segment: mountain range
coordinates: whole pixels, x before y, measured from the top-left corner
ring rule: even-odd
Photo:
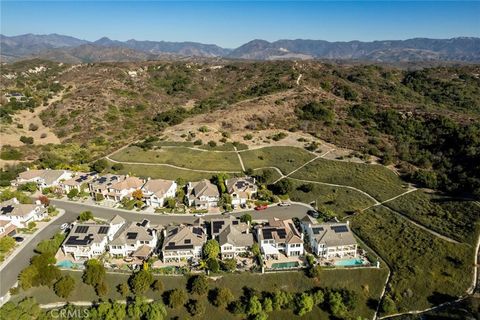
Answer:
[[[122,41],[112,40],[105,37],[93,42],[56,34],[43,35],[25,34],[26,35],[10,36],[0,35],[1,60],[6,63],[25,59],[40,58],[55,61],[73,63],[111,61],[135,61],[154,60],[164,58],[197,57],[216,57],[236,59],[263,60],[294,59],[332,59],[386,62],[452,61],[473,62],[480,62],[480,38],[470,37],[462,37],[447,39],[440,39],[418,38],[402,40],[363,42],[359,41],[339,42],[330,42],[322,40],[280,40],[273,42],[262,40],[254,40],[234,49],[223,48],[217,45],[191,42],[142,41],[134,40]]]

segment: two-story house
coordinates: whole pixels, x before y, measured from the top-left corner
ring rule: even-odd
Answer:
[[[79,191],[77,192],[81,192],[89,189],[89,183],[91,183],[97,176],[98,175],[94,172],[87,173],[79,172],[75,172],[72,178],[59,182],[59,186],[65,194],[67,194],[73,189],[75,189]]]
[[[175,181],[159,179],[151,179],[146,182],[142,187],[142,191],[146,205],[156,208],[157,207],[163,207],[167,198],[174,198],[176,194],[177,187],[177,183]]]
[[[352,257],[356,257],[357,253],[357,243],[349,226],[349,222],[343,223],[332,222],[324,223],[317,223],[319,222],[308,215],[301,219],[302,228],[307,235],[313,252],[317,256],[329,259],[334,258],[342,258],[347,256]]]
[[[19,228],[23,228],[27,227],[29,222],[39,221],[47,217],[47,210],[42,205],[34,204],[22,204],[15,198],[13,198],[0,204],[0,220],[12,222],[15,226]]]
[[[10,183],[14,186],[16,186],[30,182],[35,182],[40,190],[49,187],[58,187],[61,181],[71,179],[73,172],[66,170],[53,170],[49,169],[37,170],[27,170],[28,171],[21,172],[16,179]]]
[[[157,246],[158,237],[157,236],[157,230],[151,227],[149,220],[144,220],[140,223],[136,222],[129,222],[123,225],[121,229],[116,233],[112,241],[108,245],[109,251],[113,256],[122,257],[132,256],[141,259],[147,259]]]
[[[197,209],[207,209],[217,207],[220,196],[217,186],[212,183],[209,180],[205,179],[198,182],[189,182],[187,186],[187,197],[189,206],[193,206]]]
[[[106,199],[118,202],[125,198],[125,197],[130,198],[133,192],[137,190],[141,189],[145,182],[145,181],[139,178],[132,176],[125,176],[127,177],[123,180],[112,184],[107,188]]]
[[[231,197],[231,203],[233,207],[240,206],[238,205],[246,204],[248,200],[252,199],[253,196],[257,193],[258,189],[255,183],[255,178],[251,177],[243,177],[241,178],[237,178],[227,179],[225,182],[227,190]]]
[[[206,233],[202,223],[201,222],[194,225],[184,225],[170,226],[164,229],[164,238],[162,248],[162,258],[164,262],[176,262],[201,259],[202,255],[202,248],[207,239]]]
[[[106,197],[108,192],[108,188],[113,185],[126,179],[126,175],[119,175],[107,174],[105,175],[99,176],[95,178],[89,183],[88,183],[90,194],[96,201],[102,200]]]
[[[16,227],[11,221],[5,220],[0,220],[0,238],[2,238],[6,236],[14,236],[16,233]]]
[[[247,253],[252,246],[254,242],[252,233],[250,233],[250,224],[242,222],[237,218],[233,216],[218,218],[210,220],[210,232],[211,238],[215,239],[218,241],[220,248],[220,255],[222,259],[234,258],[241,254]]]
[[[266,259],[273,258],[277,259],[280,254],[284,254],[288,257],[293,256],[300,256],[304,254],[303,238],[303,234],[298,231],[291,219],[282,220],[275,218],[268,220],[267,224],[256,226],[256,236],[262,252]]]

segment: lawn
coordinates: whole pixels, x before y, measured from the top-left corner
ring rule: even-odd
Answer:
[[[240,154],[246,168],[253,168],[251,169],[266,167],[277,167],[285,174],[287,174],[301,166],[305,163],[314,158],[314,155],[302,149],[294,147],[276,146],[272,147],[267,147],[259,149],[243,151]]]
[[[301,191],[299,187],[306,184],[292,179],[290,179],[294,187],[294,191],[290,192],[289,195],[291,200],[306,203],[316,202],[317,207],[322,206],[334,211],[337,215],[340,218],[351,214],[358,210],[365,208],[373,204],[372,200],[360,192],[350,189],[322,185],[311,183],[312,191],[308,192]]]
[[[161,148],[157,150],[149,150],[145,151],[137,147],[131,146],[120,151],[111,156],[111,159],[122,162],[160,163],[173,165],[190,169],[221,171],[241,171],[241,166],[238,158],[236,154],[232,152],[213,152],[194,150],[185,147],[173,148]]]
[[[415,226],[406,220],[391,213],[388,209],[381,207],[374,207],[352,218],[352,229],[374,250],[388,263],[392,271],[392,276],[390,281],[389,290],[396,303],[399,312],[414,310],[420,310],[455,298],[464,294],[471,282],[473,270],[472,266],[474,254],[473,248],[465,244],[455,244],[442,240]]]
[[[471,201],[460,200],[438,194],[427,193],[422,190],[418,190],[387,203],[385,205],[406,215],[415,221],[436,231],[459,241],[468,243],[474,245],[476,240],[476,236],[480,227],[480,206]]]
[[[378,200],[383,201],[400,194],[405,191],[402,180],[394,173],[390,170],[380,165],[365,164],[350,162],[338,161],[322,159],[317,159],[296,172],[290,177],[294,178],[317,181],[327,183],[345,185],[357,188],[368,193]]]
[[[181,178],[187,181],[198,181],[202,179],[210,179],[213,174],[209,173],[198,172],[174,168],[166,166],[156,166],[137,164],[123,164],[123,168],[115,173],[122,174],[129,174],[140,177],[149,177],[153,179],[160,179],[175,180]],[[110,166],[115,163],[109,162]]]
[[[277,288],[293,292],[304,291],[314,287],[333,288],[345,288],[355,291],[358,295],[359,300],[355,315],[369,318],[373,316],[374,310],[371,302],[378,300],[387,273],[386,269],[367,269],[347,270],[322,270],[318,281],[308,278],[301,272],[274,273],[268,274],[253,274],[249,273],[225,275],[215,281],[211,280],[210,287],[228,287],[238,300],[244,287],[254,288],[259,291],[272,291]],[[76,278],[76,287],[68,301],[99,301],[92,287],[84,284],[81,280],[82,272],[64,271]],[[47,287],[38,287],[27,290],[13,297],[13,301],[18,301],[27,296],[34,296],[39,303],[43,304],[65,300],[55,295],[53,291]],[[232,314],[223,309],[216,308],[209,303],[206,296],[198,297],[193,297],[202,301],[207,308],[206,313],[211,320],[232,319],[239,319],[239,317]],[[119,284],[127,281],[128,275],[118,274],[107,274],[107,282],[109,286],[108,298],[117,299],[122,299],[115,288]],[[154,276],[161,279],[166,291],[175,288],[185,288],[187,279],[183,276]],[[329,319],[328,313],[316,307],[313,311],[302,319]],[[291,310],[271,313],[269,319],[282,319],[301,318],[292,314]],[[188,316],[184,307],[173,310],[168,308],[168,318],[177,316],[182,319]],[[161,299],[161,293],[149,291],[145,296],[155,299]]]

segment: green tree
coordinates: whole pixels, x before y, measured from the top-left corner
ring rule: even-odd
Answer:
[[[208,278],[204,275],[196,275],[189,278],[188,285],[190,293],[199,295],[203,295],[207,293],[209,288]]]
[[[240,218],[240,221],[246,223],[251,223],[252,221],[252,216],[250,214],[246,213],[247,214],[243,214]]]
[[[5,253],[10,251],[14,247],[16,242],[15,241],[12,237],[8,236],[4,236],[6,237],[0,238],[0,253]]]
[[[207,267],[211,272],[216,273],[220,270],[220,266],[219,263],[217,259],[212,258],[207,260]]]
[[[174,198],[166,198],[165,201],[164,206],[167,208],[171,209],[175,209],[176,205],[176,199]]]
[[[246,311],[247,315],[251,316],[253,315],[260,314],[258,313],[262,312],[262,305],[259,299],[256,295],[252,295],[254,296],[251,296],[247,303]]]
[[[145,313],[145,319],[154,320],[162,320],[167,319],[167,311],[164,304],[160,301],[152,301],[154,302],[148,304],[148,308]]]
[[[75,287],[75,279],[69,275],[65,275],[57,281],[54,285],[54,290],[57,295],[62,298],[68,298],[70,294],[71,294]]]
[[[237,263],[236,259],[232,258],[230,259],[224,259],[221,264],[222,265],[222,269],[228,272],[231,272],[236,270]]]
[[[292,182],[288,179],[282,179],[274,184],[269,186],[269,188],[274,194],[281,195],[285,195],[293,191],[293,187]]]
[[[312,311],[314,304],[314,300],[311,295],[307,294],[308,293],[303,293],[297,297],[296,302],[296,310],[295,310],[298,315],[301,316],[305,315],[307,313]]]
[[[108,286],[106,282],[104,281],[102,281],[102,282],[96,285],[95,288],[96,292],[98,296],[103,297],[107,295],[108,293]]]
[[[207,241],[203,247],[203,254],[204,258],[209,259],[216,259],[218,256],[220,252],[220,248],[218,243],[215,239],[211,239]]]
[[[180,306],[184,305],[187,299],[187,293],[182,289],[178,289],[178,288],[170,291],[168,295],[168,305],[170,308],[174,308],[174,309]]]
[[[263,311],[268,313],[273,311],[273,302],[271,298],[268,297],[264,299],[262,305]]]
[[[105,278],[106,272],[104,265],[98,260],[96,259],[91,259],[86,262],[86,267],[82,276],[84,283],[95,287],[99,284],[103,282]]]
[[[29,182],[22,184],[17,187],[17,190],[22,191],[24,191],[32,193],[36,191],[37,191],[38,187],[36,183],[34,182]]]
[[[153,282],[153,276],[150,272],[150,271],[143,269],[141,269],[141,270],[135,273],[130,277],[129,282],[130,287],[132,292],[137,295],[140,295],[144,293],[149,289]]]
[[[291,293],[281,290],[276,290],[273,295],[272,302],[273,300],[273,306],[274,310],[278,310],[285,309],[289,308],[293,301],[293,296]]]
[[[152,286],[152,290],[157,291],[157,292],[162,291],[164,290],[164,286],[163,282],[159,279],[155,279],[157,280],[153,281]]]
[[[69,199],[73,199],[78,196],[79,192],[78,189],[74,188],[73,188],[68,192],[67,196]]]
[[[258,257],[259,256],[261,255],[260,247],[259,247],[258,243],[255,242],[252,246],[251,251],[253,255]]]
[[[96,161],[92,164],[91,169],[98,173],[100,173],[104,171],[108,166],[108,162],[107,160],[102,158]]]
[[[333,316],[338,318],[340,319],[344,319],[348,317],[348,310],[343,301],[343,299],[340,293],[338,292],[330,292],[329,295],[329,301],[328,299],[330,310]]]
[[[197,300],[190,299],[187,303],[186,306],[188,312],[193,316],[204,314],[206,309],[204,304]]]
[[[214,306],[219,307],[225,307],[231,302],[234,300],[234,296],[231,291],[231,290],[225,287],[219,287],[221,288],[216,288],[214,291],[213,298],[212,302]]]
[[[91,211],[85,211],[81,212],[78,218],[79,221],[82,222],[86,221],[91,220],[93,219],[93,215]]]
[[[382,312],[388,315],[388,314],[392,314],[398,311],[397,310],[394,300],[388,294],[384,296],[384,297],[381,304],[381,308]]]
[[[117,288],[118,293],[120,293],[123,298],[127,297],[130,291],[129,286],[127,283],[122,283],[118,285]]]

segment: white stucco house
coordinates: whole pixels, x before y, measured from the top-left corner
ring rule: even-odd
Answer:
[[[248,200],[252,199],[253,196],[257,193],[258,189],[255,183],[255,178],[251,177],[244,177],[240,178],[236,178],[228,179],[225,182],[227,190],[231,197],[231,204],[235,207],[239,205],[246,204]]]
[[[157,230],[150,227],[150,224],[148,220],[144,220],[140,223],[136,222],[128,222],[123,225],[120,230],[116,233],[111,242],[109,242],[108,247],[110,254],[116,257],[125,257],[130,256],[146,260],[155,249],[158,241]]]
[[[303,235],[295,226],[293,221],[290,219],[282,220],[275,218],[268,220],[267,224],[256,226],[256,236],[263,254],[266,259],[271,259],[269,258],[277,259],[281,253],[288,257],[295,256],[300,256],[304,254]]]
[[[167,198],[174,198],[176,194],[177,187],[177,183],[175,181],[159,179],[150,179],[143,185],[142,190],[144,198],[146,205],[155,208],[159,207],[163,207]]]
[[[218,206],[218,202],[220,198],[220,194],[217,186],[212,183],[209,180],[205,179],[198,182],[189,182],[187,186],[187,197],[189,206],[193,206],[197,209],[206,209],[213,208]]]
[[[47,217],[47,212],[46,208],[41,205],[37,204],[22,204],[15,198],[1,203],[0,212],[0,220],[12,222],[15,226],[19,228],[23,228],[27,227],[29,222],[39,221]]]
[[[35,182],[40,190],[47,187],[58,187],[63,180],[67,180],[72,178],[73,174],[71,171],[65,170],[58,170],[44,169],[42,170],[28,170],[20,173],[16,179],[10,183],[14,186],[16,186],[30,182]]]

